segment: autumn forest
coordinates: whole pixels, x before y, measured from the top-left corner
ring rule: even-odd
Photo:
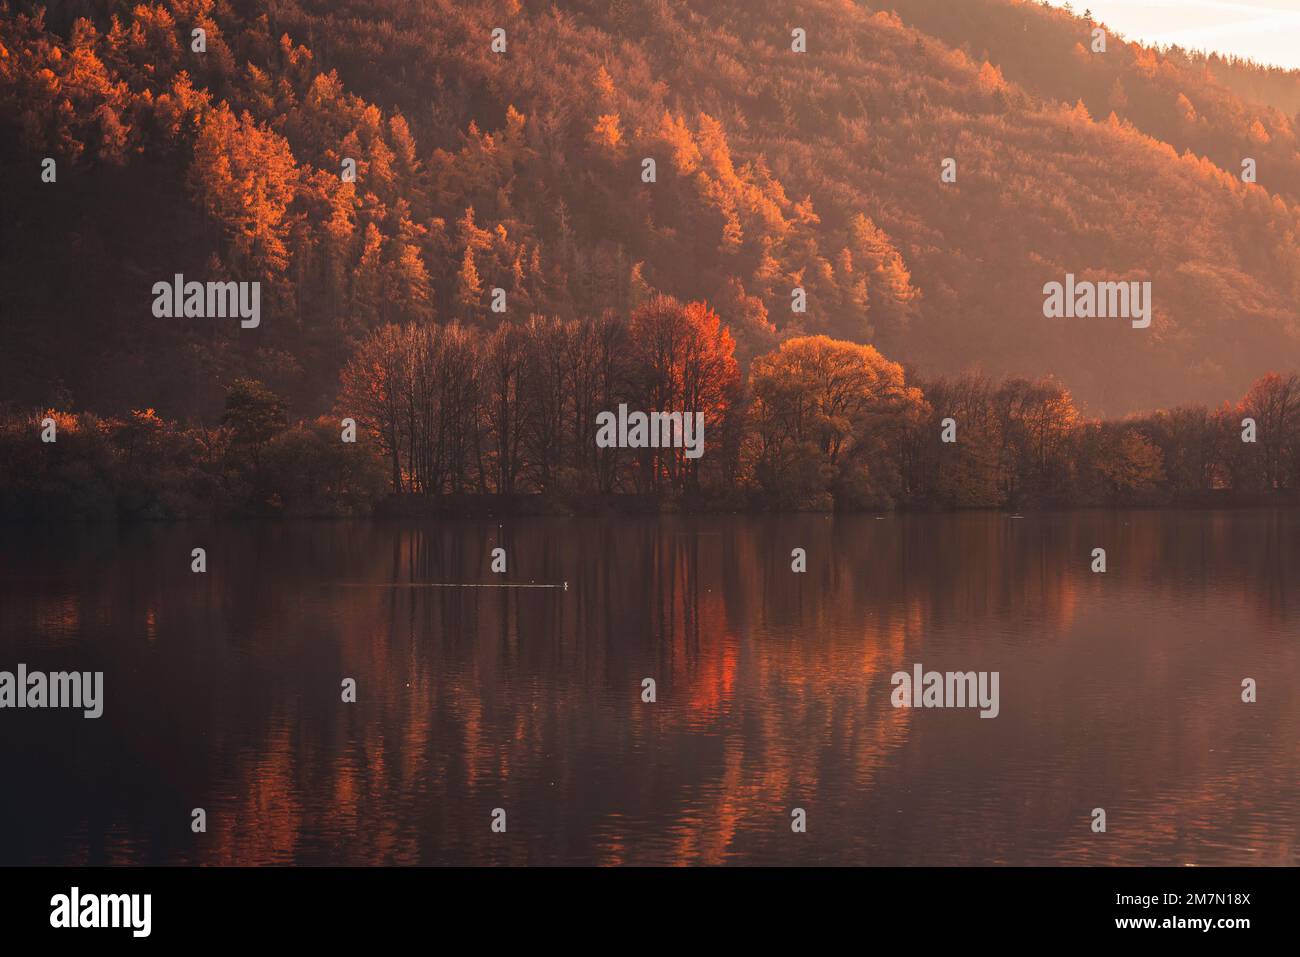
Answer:
[[[208,514],[323,516],[456,510],[1000,508],[1294,502],[1300,491],[1300,116],[1300,75],[1236,60],[1140,46],[1115,35],[1098,54],[1090,16],[1014,0],[807,0],[778,4],[717,0],[502,0],[464,5],[445,0],[192,0],[5,3],[0,4],[0,166],[5,178],[0,234],[0,517],[169,518]],[[1153,284],[1153,324],[1044,318],[1042,285],[1065,276]],[[696,460],[679,448],[597,448],[596,415],[620,407],[703,412],[706,454]],[[222,318],[156,317],[150,287],[176,276],[261,285],[257,328]]]

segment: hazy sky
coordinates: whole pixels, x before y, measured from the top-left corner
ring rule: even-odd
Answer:
[[[1072,5],[1077,14],[1090,8],[1095,18],[1131,39],[1156,44],[1177,44],[1189,49],[1201,49],[1249,57],[1258,61],[1300,69],[1300,0],[1073,0]],[[1065,0],[1050,0],[1054,5],[1063,6]]]

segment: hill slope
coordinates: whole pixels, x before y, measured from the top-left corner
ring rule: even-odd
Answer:
[[[867,341],[924,372],[1055,373],[1093,414],[1236,397],[1259,373],[1300,359],[1300,206],[1295,127],[1282,111],[1243,100],[1190,61],[1116,43],[1103,55],[1084,53],[1093,24],[1033,5],[987,0],[959,6],[934,0],[896,0],[897,14],[839,0],[767,4],[641,0],[499,3],[308,0],[262,5],[172,0],[161,4],[100,3],[80,21],[67,5],[12,4],[0,23],[0,161],[4,166],[2,399],[97,407],[155,406],[168,415],[214,416],[229,378],[250,372],[290,396],[303,414],[326,408],[354,339],[381,321],[500,321],[488,308],[491,287],[507,290],[510,317],[625,310],[653,290],[710,301],[735,331],[743,358],[796,331]],[[263,281],[261,327],[152,318],[150,286],[177,274]],[[1065,276],[1152,281],[1156,320],[1144,331],[1120,321],[1044,319],[1042,285]],[[1260,183],[1247,186],[1238,176],[1241,155],[1257,158]],[[43,156],[58,159],[57,183],[39,181]],[[791,312],[793,286],[808,290],[807,313]],[[957,160],[957,183],[940,182],[943,158]],[[206,29],[206,52],[190,51],[193,27]],[[791,51],[793,28],[806,30],[807,53]],[[492,28],[505,29],[506,52],[492,52]],[[347,157],[358,161],[355,184],[339,176]],[[656,182],[643,182],[643,159],[656,160]]]

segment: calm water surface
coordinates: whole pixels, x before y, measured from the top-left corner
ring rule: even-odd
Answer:
[[[1252,511],[846,517],[810,516],[157,526],[91,530],[0,529],[0,670],[103,670],[105,711],[97,721],[66,711],[0,710],[0,863],[394,863],[1263,864],[1300,864],[1300,513]],[[893,709],[890,676],[920,661],[927,669],[1000,671],[1000,716],[982,720],[974,710]],[[417,588],[410,585],[499,582],[565,584],[555,589]],[[507,548],[509,574],[490,574],[492,548]],[[207,548],[208,574],[190,573],[190,550]],[[1089,572],[1092,548],[1107,548],[1108,573]],[[1242,678],[1259,681],[1258,704],[1240,702]],[[791,548],[807,549],[808,573],[791,573]],[[791,833],[790,810],[807,809],[808,833]],[[1106,808],[1108,833],[1090,832],[1092,808]],[[190,833],[194,807],[207,809],[208,833]],[[357,704],[339,700],[345,677],[357,679]],[[657,703],[641,702],[642,678],[657,680]],[[489,830],[496,807],[507,810],[507,834]]]

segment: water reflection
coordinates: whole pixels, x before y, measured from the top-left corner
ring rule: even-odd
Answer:
[[[1014,518],[989,514],[887,518],[822,516],[185,526],[51,532],[7,529],[0,547],[0,668],[104,670],[106,707],[98,722],[53,712],[0,711],[0,753],[9,783],[0,792],[0,863],[817,863],[850,864],[1104,863],[1291,864],[1300,862],[1299,658],[1290,597],[1300,573],[1300,515],[1265,513],[1085,513]],[[889,707],[890,675],[917,662],[941,670],[1000,670],[1001,716],[981,721],[973,711],[907,711]],[[452,589],[411,585],[502,580],[488,572],[493,547],[508,550],[511,583],[566,584],[557,589]],[[1240,680],[1259,680],[1259,704],[1240,703]],[[208,574],[190,573],[190,549],[208,549]],[[1107,808],[1108,834],[1090,833],[1091,808]],[[1109,572],[1091,575],[1088,555],[1105,546]],[[807,809],[808,833],[791,833],[791,808]],[[208,833],[190,833],[192,808],[207,810]],[[808,572],[791,573],[791,548],[807,549]],[[340,702],[340,682],[356,678],[358,703]],[[507,809],[507,835],[488,828],[495,807]],[[641,702],[642,678],[656,679],[657,703]]]

